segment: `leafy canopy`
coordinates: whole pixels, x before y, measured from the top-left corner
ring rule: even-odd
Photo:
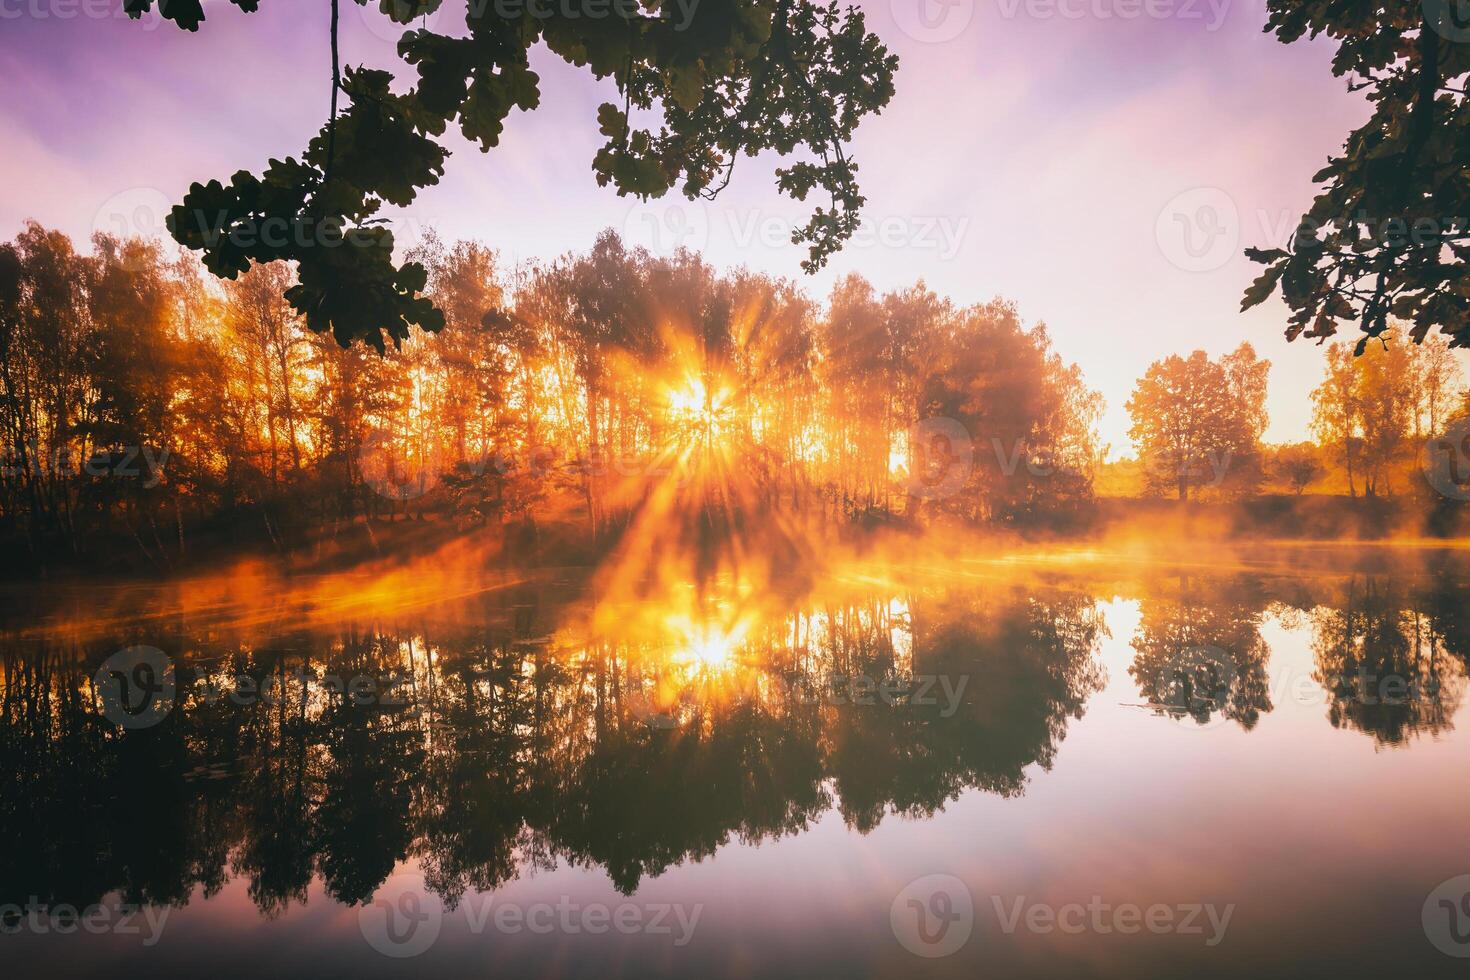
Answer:
[[[1186,358],[1174,354],[1149,366],[1126,405],[1131,417],[1130,436],[1139,448],[1147,489],[1153,493],[1176,491],[1180,500],[1188,500],[1194,490],[1223,487],[1227,477],[1233,477],[1230,489],[1253,489],[1257,479],[1261,440],[1269,421],[1265,406],[1270,362],[1259,359],[1250,344],[1245,343],[1219,360],[1211,360],[1204,351],[1196,350]]]
[[[234,278],[254,264],[286,259],[298,264],[300,282],[286,295],[314,331],[330,331],[344,347],[359,339],[383,350],[386,337],[401,343],[414,323],[431,332],[443,328],[444,316],[423,294],[426,271],[415,262],[393,263],[393,235],[377,215],[384,204],[406,206],[443,175],[447,152],[439,141],[452,123],[484,152],[496,145],[510,111],[536,109],[541,99],[539,78],[529,65],[529,50],[538,43],[599,79],[614,78],[624,104],[602,103],[596,121],[606,140],[592,162],[599,184],[647,200],[676,188],[689,198],[713,197],[728,183],[738,156],[768,151],[801,157],[776,171],[780,191],[800,201],[816,190],[829,198],[791,238],[809,250],[802,268],[815,272],[854,233],[863,201],[845,147],[862,117],[879,111],[891,100],[897,60],[865,26],[863,14],[834,0],[725,0],[676,4],[660,0],[560,0],[556,3],[480,0],[468,3],[463,36],[408,29],[397,44],[397,55],[417,73],[409,91],[395,92],[388,71],[358,67],[336,72],[337,0],[333,0],[333,116],[298,159],[273,160],[261,175],[239,171],[228,182],[195,183],[169,216],[168,229],[182,245],[202,252],[205,265],[218,276]],[[444,0],[379,0],[380,12],[402,25],[438,10]],[[161,16],[192,32],[205,17],[200,0],[157,0]],[[126,12],[138,18],[153,8],[154,0],[124,0]],[[245,13],[257,10],[259,0],[230,0]],[[339,90],[349,102],[340,116],[334,111]]]
[[[1339,321],[1357,321],[1361,333],[1356,353],[1390,329],[1390,316],[1408,321],[1410,337],[1418,344],[1436,327],[1459,347],[1470,346],[1470,281],[1465,272],[1470,253],[1470,115],[1466,103],[1466,84],[1470,71],[1470,23],[1455,19],[1456,0],[1371,2],[1335,0],[1270,0],[1267,29],[1286,43],[1323,34],[1339,41],[1333,72],[1348,79],[1352,90],[1365,90],[1374,110],[1368,122],[1349,135],[1342,153],[1313,178],[1324,186],[1286,249],[1248,249],[1247,255],[1268,268],[1245,293],[1242,310],[1264,302],[1278,287],[1291,312],[1287,336],[1325,339],[1337,333]]]

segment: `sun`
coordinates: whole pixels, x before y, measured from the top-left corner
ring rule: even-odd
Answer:
[[[671,389],[668,393],[668,405],[670,414],[677,419],[695,419],[704,413],[708,391],[702,380],[696,378],[687,380],[682,387]]]
[[[702,379],[696,376],[689,376],[680,385],[669,388],[666,395],[668,417],[676,424],[709,433],[718,433],[728,415],[727,392],[721,389],[713,389]]]

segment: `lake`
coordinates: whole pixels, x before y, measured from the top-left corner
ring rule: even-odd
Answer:
[[[3,597],[0,829],[0,946],[10,967],[72,976],[165,973],[207,963],[212,976],[864,976],[1463,975],[1470,949],[1470,806],[1465,700],[1470,654],[1470,551],[1384,546],[1179,546],[1174,554],[1058,548],[936,557],[917,545],[746,581],[724,568],[697,579],[596,574],[578,569],[489,569],[469,563],[287,578],[255,565],[161,586],[81,585],[14,589]]]

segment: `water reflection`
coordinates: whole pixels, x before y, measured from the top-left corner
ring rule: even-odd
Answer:
[[[0,831],[23,846],[0,850],[0,902],[88,905],[115,891],[124,902],[179,905],[242,878],[259,913],[271,918],[304,901],[314,880],[345,904],[368,902],[396,865],[412,858],[447,907],[533,870],[568,864],[602,869],[624,894],[681,863],[705,860],[730,841],[752,844],[802,832],[833,809],[852,832],[867,833],[891,817],[926,818],[968,790],[1013,797],[1052,765],[1069,727],[1106,680],[1094,654],[1105,631],[1096,596],[1136,595],[1140,611],[1129,672],[1147,709],[1191,725],[1258,726],[1282,698],[1269,681],[1268,616],[1308,626],[1325,721],[1392,746],[1449,728],[1464,692],[1470,631],[1451,579],[1356,575],[1309,581],[1260,574],[1208,575],[1145,572],[1122,585],[984,576],[901,589],[885,582],[803,595],[782,615],[747,616],[735,600],[656,619],[588,597],[566,603],[566,582],[525,583],[480,594],[450,615],[419,612],[401,622],[267,631],[202,620],[141,624],[122,639],[161,645],[177,665],[177,703],[156,727],[124,731],[105,719],[91,673],[119,641],[49,632],[4,645],[0,694]]]
[[[1353,577],[1340,587],[1332,605],[1315,608],[1312,613],[1312,648],[1317,670],[1315,678],[1330,695],[1329,718],[1333,726],[1366,732],[1381,744],[1400,744],[1419,734],[1435,735],[1449,728],[1462,699],[1470,635],[1466,635],[1463,601],[1438,588],[1421,597],[1409,597],[1402,585],[1391,580]]]
[[[1162,712],[1177,718],[1189,717],[1201,726],[1214,720],[1233,721],[1246,730],[1255,726],[1261,714],[1273,708],[1266,673],[1270,650],[1259,632],[1268,602],[1259,579],[1244,576],[1212,577],[1182,575],[1161,580],[1140,601],[1141,623],[1131,645],[1138,655],[1129,669],[1145,699]]]
[[[130,902],[182,903],[198,885],[208,897],[233,875],[248,878],[251,899],[269,917],[304,899],[314,875],[344,904],[367,901],[399,860],[418,857],[429,886],[451,905],[468,890],[489,890],[527,869],[562,862],[603,868],[624,893],[675,864],[707,857],[728,840],[755,842],[801,831],[833,805],[853,829],[867,832],[890,814],[927,816],[970,787],[1009,795],[1021,791],[1028,765],[1049,766],[1067,726],[1100,681],[1092,656],[1100,624],[1090,596],[1061,590],[1039,597],[1016,588],[813,604],[739,639],[689,642],[682,629],[660,636],[585,633],[576,626],[540,633],[552,612],[523,589],[486,614],[490,626],[296,633],[246,645],[208,631],[170,636],[180,689],[175,707],[155,728],[123,732],[104,719],[87,671],[110,650],[52,644],[5,653],[0,762],[7,772],[0,821],[12,838],[50,842],[48,847],[9,849],[0,858],[1,903],[34,895],[46,902],[87,904],[116,889]]]

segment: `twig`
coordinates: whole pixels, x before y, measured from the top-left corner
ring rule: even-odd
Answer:
[[[340,75],[339,42],[339,0],[331,0],[331,10],[330,31],[332,84],[327,146],[327,156],[323,181],[324,186],[330,181],[334,162],[339,91],[341,86]]]

